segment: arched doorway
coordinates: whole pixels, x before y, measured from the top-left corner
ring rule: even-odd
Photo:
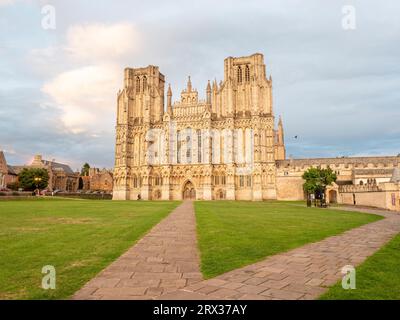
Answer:
[[[192,182],[189,181],[184,185],[183,190],[183,199],[185,200],[189,199],[190,200],[195,200],[196,196],[196,192],[194,186]]]
[[[335,190],[330,190],[329,193],[329,202],[332,203],[337,203],[337,191]]]

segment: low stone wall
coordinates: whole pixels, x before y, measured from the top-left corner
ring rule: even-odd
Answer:
[[[33,193],[31,192],[9,191],[0,191],[0,199],[8,199],[26,197],[32,197],[33,195]]]
[[[400,211],[400,193],[399,186],[395,184],[389,183],[385,183],[378,186],[371,187],[363,186],[353,186],[345,188],[340,188],[339,190],[338,203],[353,205],[355,200],[355,205],[367,206],[381,208],[394,211]]]
[[[78,193],[58,193],[54,196],[57,197],[73,198],[82,199],[101,200],[110,200],[112,199],[112,195],[110,194],[98,194],[90,193],[92,194]],[[52,197],[50,193],[49,195],[46,196]]]

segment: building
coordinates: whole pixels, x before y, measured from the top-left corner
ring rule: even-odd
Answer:
[[[126,68],[124,72],[124,88],[118,92],[113,199],[178,200],[182,199],[215,200],[219,199],[238,200],[304,200],[302,175],[310,167],[330,167],[338,174],[338,181],[328,190],[327,199],[331,202],[349,203],[348,192],[357,204],[372,205],[359,194],[367,192],[374,198],[383,199],[371,201],[391,210],[400,206],[400,196],[398,190],[399,182],[393,182],[393,170],[399,167],[400,157],[354,157],[310,159],[286,159],[283,123],[281,118],[275,127],[272,93],[272,77],[268,77],[262,54],[257,53],[250,56],[237,58],[229,57],[224,60],[224,79],[219,82],[208,83],[205,89],[206,100],[201,100],[189,77],[186,88],[181,92],[179,101],[172,102],[172,89],[168,87],[165,106],[165,78],[156,65],[143,68]]]
[[[179,101],[172,103],[172,90],[168,86],[166,108],[164,104],[165,78],[156,65],[143,68],[126,68],[124,72],[124,88],[118,92],[114,182],[113,199],[155,199],[172,200],[186,198],[209,200],[216,199],[259,200],[276,199],[276,160],[285,159],[285,152],[282,121],[280,119],[277,130],[273,129],[275,121],[273,110],[272,91],[272,78],[267,76],[263,55],[258,53],[250,56],[237,58],[230,57],[224,60],[224,81],[208,83],[205,89],[206,99],[201,100],[189,77],[186,89],[181,92]]]
[[[113,189],[113,175],[112,171],[105,169],[94,168],[90,168],[87,176],[81,176],[83,189],[85,191],[103,191],[109,193],[111,193]]]
[[[3,151],[0,151],[0,189],[3,188],[7,188],[7,186],[11,184],[16,182],[18,179],[17,175],[14,171],[12,167],[8,165],[7,164]]]
[[[51,191],[57,190],[65,192],[75,192],[78,187],[79,177],[79,173],[75,173],[68,165],[60,163],[54,161],[44,160],[41,155],[35,155],[33,160],[31,164],[27,165],[15,166],[9,166],[17,176],[24,168],[42,168],[47,170],[49,175],[49,180],[47,189]]]

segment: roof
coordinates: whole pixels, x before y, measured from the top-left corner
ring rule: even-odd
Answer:
[[[68,165],[46,160],[42,160],[42,163],[47,166],[52,166],[50,167],[54,170],[64,171],[66,173],[70,174],[74,174],[74,172]]]

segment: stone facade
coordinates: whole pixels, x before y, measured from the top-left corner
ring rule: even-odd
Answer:
[[[114,182],[113,199],[158,199],[171,200],[189,198],[208,200],[217,199],[257,200],[276,199],[276,169],[275,160],[285,158],[282,121],[279,122],[278,129],[274,131],[274,118],[272,96],[272,79],[267,77],[263,54],[254,54],[250,56],[237,58],[229,57],[224,60],[224,81],[206,84],[206,100],[201,100],[189,77],[186,89],[181,92],[180,100],[172,104],[172,90],[168,87],[166,109],[164,105],[165,78],[156,66],[125,70],[124,88],[118,92]]]
[[[90,168],[88,176],[81,176],[80,179],[82,179],[83,187],[82,189],[85,191],[103,191],[108,193],[112,192],[113,188],[113,175],[112,171],[105,169],[94,168]]]
[[[54,191],[57,190],[65,192],[74,192],[77,190],[78,186],[79,173],[74,172],[68,165],[60,163],[53,161],[44,160],[41,155],[35,155],[33,160],[30,165],[15,166],[9,166],[17,176],[24,168],[42,168],[47,170],[49,175],[49,180],[47,189],[50,191]]]
[[[329,167],[337,173],[337,182],[328,188],[326,197],[328,202],[335,203],[353,204],[377,207],[392,210],[400,210],[400,199],[398,178],[394,177],[400,166],[400,157],[388,156],[386,157],[353,157],[331,158],[301,159],[280,160],[276,162],[277,168],[277,200],[303,200],[305,196],[302,188],[304,181],[302,178],[303,173],[311,167],[320,167],[325,168]]]
[[[393,169],[399,167],[400,157],[356,157],[304,159],[286,159],[283,124],[280,118],[275,131],[272,92],[272,78],[267,76],[263,55],[258,53],[250,56],[237,58],[229,57],[224,60],[224,80],[208,82],[205,91],[206,100],[200,100],[198,92],[192,85],[190,77],[177,102],[172,103],[172,91],[169,85],[164,103],[165,78],[156,66],[132,69],[127,67],[124,72],[124,87],[118,93],[113,199],[120,200],[136,199],[157,200],[178,200],[186,198],[202,200],[265,200],[269,199],[288,200],[301,200],[305,199],[302,175],[310,167],[332,168],[338,175],[337,183],[328,188],[327,201],[348,203],[346,196],[341,197],[340,192],[345,193],[344,185],[356,186],[360,191],[365,184],[376,190],[395,190],[395,186],[382,186],[391,180]],[[397,201],[398,195],[390,193],[390,203]],[[383,202],[376,200],[382,208]]]
[[[11,184],[16,182],[18,178],[16,173],[13,170],[11,166],[7,165],[7,164],[3,151],[0,151],[0,189],[3,188],[7,188],[7,185]]]

